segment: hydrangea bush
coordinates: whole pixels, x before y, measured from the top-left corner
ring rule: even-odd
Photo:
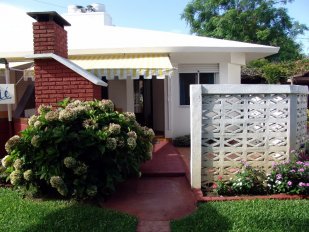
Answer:
[[[82,102],[78,100],[72,101],[65,98],[58,109],[42,105],[38,110],[38,115],[31,117],[28,122],[29,127],[21,133],[21,137],[15,135],[7,141],[5,148],[8,153],[2,160],[2,170],[8,175],[7,179],[13,185],[29,190],[35,189],[43,193],[54,191],[63,196],[79,198],[91,198],[100,193],[107,195],[114,191],[117,184],[132,175],[138,176],[141,164],[152,157],[152,141],[154,137],[154,130],[138,125],[134,113],[120,113],[114,110],[114,104],[109,100]]]

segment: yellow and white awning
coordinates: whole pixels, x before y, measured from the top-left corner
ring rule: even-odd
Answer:
[[[144,76],[145,79],[150,79],[155,75],[158,79],[162,79],[166,77],[171,75],[173,68],[169,58],[167,54],[110,54],[112,55],[88,56],[71,56],[70,60],[79,66],[87,70],[93,72],[97,77],[106,76],[107,79],[112,80],[116,77],[119,79],[125,79],[129,77],[133,79],[139,79],[140,76]]]

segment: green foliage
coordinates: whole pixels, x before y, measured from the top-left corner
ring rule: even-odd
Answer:
[[[182,219],[171,222],[171,232],[195,232],[208,231],[251,232],[276,232],[301,232],[308,231],[309,205],[309,200],[251,200],[249,201],[234,201],[200,203],[196,212]]]
[[[22,137],[14,136],[5,144],[8,155],[2,161],[5,171],[9,175],[8,180],[15,186],[22,187],[26,190],[35,189],[44,193],[56,192],[66,197],[83,198],[92,198],[99,192],[106,196],[114,191],[117,184],[132,175],[138,176],[141,163],[151,158],[152,152],[152,141],[154,134],[151,129],[140,126],[136,121],[134,113],[120,113],[114,110],[114,104],[108,100],[82,102],[65,100],[60,103],[61,107],[54,110],[50,107],[40,106],[38,116],[32,116],[29,120],[29,127],[22,132]]]
[[[0,188],[0,217],[1,231],[12,232],[40,232],[44,231],[49,232],[61,231],[70,232],[83,232],[87,231],[96,232],[106,231],[121,232],[123,231],[132,232],[136,231],[137,222],[136,218],[125,214],[109,210],[84,204],[79,204],[73,201],[47,200],[42,201],[36,200],[32,200],[21,198],[17,191],[6,188]]]
[[[288,14],[287,9],[283,7],[274,0],[235,0],[231,1],[221,0],[193,0],[187,4],[181,17],[189,24],[192,33],[202,36],[207,36],[216,38],[234,40],[262,44],[266,45],[277,46],[281,48],[278,54],[271,57],[272,60],[293,60],[301,58],[301,46],[295,40],[296,36],[304,33],[308,28],[307,26],[298,22],[293,20]],[[281,1],[280,4],[285,4],[287,1]]]
[[[288,69],[284,67],[284,65],[274,63],[270,63],[262,67],[262,76],[266,79],[269,84],[276,84],[281,82],[285,82],[287,79],[289,69],[288,71]]]
[[[242,74],[249,76],[260,76],[264,78],[269,84],[284,83],[286,82],[288,77],[291,77],[295,75],[303,74],[309,70],[309,61],[308,57],[303,59],[294,61],[282,62],[270,62],[265,59],[261,59],[250,62],[247,67],[242,69]]]
[[[175,138],[173,141],[174,146],[183,147],[190,147],[190,135],[183,135],[185,136],[180,136]]]

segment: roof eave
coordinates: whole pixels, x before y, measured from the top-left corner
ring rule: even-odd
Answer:
[[[69,55],[101,54],[124,53],[191,53],[189,52],[198,53],[204,52],[221,53],[233,52],[248,53],[256,53],[261,55],[265,54],[270,55],[278,53],[279,49],[278,47],[214,47],[192,46],[185,46],[187,47],[182,46],[176,47],[178,46],[162,47],[152,47],[116,47],[108,48],[84,49],[69,49]]]

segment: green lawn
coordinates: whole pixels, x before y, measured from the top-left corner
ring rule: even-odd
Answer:
[[[102,232],[107,231],[127,231],[125,232],[136,231],[137,219],[127,215],[95,207],[77,204],[78,203],[63,201],[35,201],[21,198],[17,193],[9,189],[0,188],[0,231],[4,231],[9,232],[13,231],[32,232],[41,231],[46,232],[50,231],[61,232],[63,231],[68,232],[70,231],[79,232],[85,231],[90,232],[98,231]]]
[[[253,201],[240,201],[201,203],[198,208],[197,212],[181,220],[173,221],[171,224],[172,231],[177,232],[191,232],[195,231],[200,232],[224,231],[253,232],[260,232],[264,231],[271,232],[294,232],[309,231],[309,200],[291,200],[287,201],[271,200],[255,200]]]

